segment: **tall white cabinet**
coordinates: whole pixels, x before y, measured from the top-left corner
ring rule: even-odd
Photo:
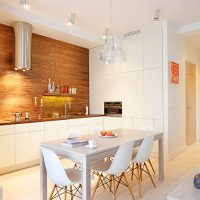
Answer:
[[[104,65],[100,63],[99,57],[99,53],[102,47],[98,47],[90,50],[90,112],[96,114],[103,114],[104,110],[104,102],[109,101],[122,101],[123,107],[123,117],[121,121],[121,126],[125,128],[138,128],[144,125],[151,125],[157,130],[163,130],[163,54],[163,32],[161,27],[146,30],[142,30],[142,33],[131,37],[125,38],[123,42],[123,48],[127,58],[127,62],[121,65]],[[105,127],[107,123],[104,120]]]

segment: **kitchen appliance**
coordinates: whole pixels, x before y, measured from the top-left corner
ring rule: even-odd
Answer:
[[[14,113],[15,119],[15,121],[19,121],[22,115],[23,114],[19,112],[15,112],[17,113]]]
[[[14,69],[16,70],[20,70],[24,71],[31,70],[31,61],[32,43],[32,25],[28,23],[22,21],[18,21],[14,23],[13,28],[14,26],[15,42],[15,58]]]
[[[108,116],[112,116],[121,117],[122,115],[122,102],[104,102],[104,114]]]

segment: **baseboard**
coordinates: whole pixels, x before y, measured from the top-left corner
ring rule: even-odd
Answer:
[[[187,147],[185,146],[181,148],[180,148],[177,150],[169,154],[168,155],[168,160],[172,160],[173,159],[177,156],[185,152],[186,152]]]

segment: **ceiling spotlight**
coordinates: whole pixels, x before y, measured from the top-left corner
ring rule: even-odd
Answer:
[[[20,4],[23,5],[23,6],[25,9],[29,9],[30,7],[30,1],[28,0],[20,0]]]
[[[68,18],[68,23],[67,21],[68,26],[70,26],[74,24],[75,18],[75,13],[70,13],[69,17]]]
[[[154,20],[155,21],[159,21],[160,19],[160,10],[158,8],[156,11],[155,9]]]

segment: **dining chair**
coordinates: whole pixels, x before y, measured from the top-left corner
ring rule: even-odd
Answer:
[[[113,159],[113,161],[105,161],[107,162],[100,161],[96,163],[94,163],[91,167],[91,169],[97,172],[98,172],[98,180],[95,186],[94,190],[92,194],[91,199],[94,199],[95,194],[98,188],[102,186],[105,190],[106,189],[106,185],[113,194],[113,200],[116,200],[116,193],[120,184],[121,184],[127,187],[131,195],[132,199],[135,199],[132,191],[126,177],[125,172],[129,166],[132,156],[132,152],[134,144],[134,142],[133,141],[129,141],[120,145]],[[122,180],[124,177],[124,181]]]
[[[43,157],[47,173],[50,179],[54,184],[54,186],[49,198],[49,200],[55,199],[58,198],[61,200],[61,197],[64,193],[64,199],[66,200],[67,194],[67,193],[71,195],[71,199],[75,198],[73,197],[81,198],[81,193],[80,188],[81,190],[82,173],[80,170],[69,168],[71,169],[64,169],[58,157],[52,150],[42,147],[41,146],[41,150]]]
[[[136,169],[137,171],[137,176],[136,176],[138,180],[138,184],[140,197],[142,197],[142,188],[141,190],[142,176],[143,172],[147,173],[150,178],[151,181],[154,187],[156,187],[155,183],[147,165],[146,162],[148,162],[149,158],[150,155],[153,147],[154,135],[152,134],[147,136],[143,139],[143,140],[140,146],[136,155],[137,156],[134,156],[131,162],[133,167],[132,168],[132,173],[134,173],[133,171]],[[135,167],[134,169],[134,165],[136,165],[136,168]]]
[[[140,127],[140,130],[150,131],[154,131],[154,128],[152,126],[148,125],[144,125]],[[151,161],[149,157],[149,159],[147,161],[149,164],[154,174],[155,174],[155,170]],[[133,173],[132,176],[131,178],[133,178]],[[135,154],[136,156],[136,153]]]

